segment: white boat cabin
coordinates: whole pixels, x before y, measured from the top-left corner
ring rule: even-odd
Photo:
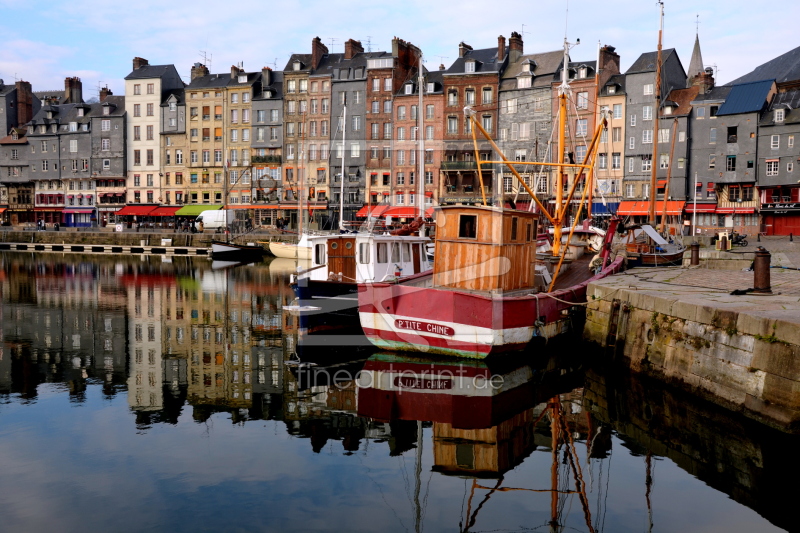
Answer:
[[[426,253],[426,245],[432,241],[428,237],[414,236],[397,236],[386,234],[350,234],[314,236],[308,237],[312,247],[311,265],[307,272],[299,277],[319,281],[334,281],[358,283],[376,281],[384,281],[403,276],[407,276],[431,270],[432,264]]]

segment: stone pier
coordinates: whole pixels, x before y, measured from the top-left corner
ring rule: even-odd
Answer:
[[[699,267],[684,268],[635,269],[589,284],[587,318],[584,332],[587,339],[603,346],[617,359],[622,359],[634,370],[681,387],[718,404],[785,431],[800,432],[800,271],[786,260],[781,268],[771,268],[772,295],[730,294],[733,290],[742,291],[753,287],[753,273],[740,270],[722,270]]]

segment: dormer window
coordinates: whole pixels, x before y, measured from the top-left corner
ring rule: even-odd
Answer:
[[[293,62],[293,69],[294,71],[298,71],[301,70],[302,66],[302,64],[301,62],[296,60],[296,61]]]
[[[84,109],[82,108],[78,108],[77,111],[77,116],[79,117],[83,117],[84,115]]]
[[[475,71],[475,62],[474,60],[470,60],[465,63],[465,72],[470,73],[474,73]]]
[[[428,82],[430,83],[427,83],[426,91],[429,93],[431,93],[435,91],[435,84],[432,82]]]
[[[110,113],[110,106],[104,106],[103,109],[103,115],[109,115]]]
[[[13,132],[12,135],[12,140],[18,140],[19,138],[18,134],[17,132]]]
[[[240,74],[238,77],[238,82],[241,83],[246,83],[248,78],[247,74]]]
[[[88,131],[88,125],[89,124],[85,123],[81,125],[81,131]]]
[[[70,122],[69,125],[69,131],[74,132],[74,131],[78,131],[78,127],[77,122]]]
[[[53,114],[52,111],[47,111],[46,113],[46,117],[47,119],[51,119],[53,118]]]
[[[522,72],[526,72],[526,73],[531,71],[531,66],[529,62],[525,62],[522,66]]]
[[[613,85],[611,85],[607,87],[607,94],[611,95],[616,93],[616,87]]]
[[[409,95],[413,94],[413,84],[409,84],[411,83],[405,85],[405,90],[404,94]]]
[[[784,121],[785,113],[784,109],[775,109],[774,112],[774,121],[777,122],[782,122]]]
[[[671,115],[673,111],[673,107],[670,105],[666,105],[663,110],[665,115]]]
[[[518,89],[529,88],[531,87],[532,78],[530,77],[521,77],[517,79],[517,87]]]
[[[580,67],[578,70],[578,78],[586,78],[587,76],[587,68],[585,67]]]

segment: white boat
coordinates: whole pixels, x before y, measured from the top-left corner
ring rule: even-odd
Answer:
[[[311,246],[308,235],[303,234],[298,243],[269,242],[269,251],[278,258],[307,260],[311,258]]]

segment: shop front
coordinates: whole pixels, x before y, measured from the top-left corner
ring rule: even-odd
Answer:
[[[68,208],[63,209],[62,225],[66,227],[81,227],[85,228],[92,227],[97,225],[97,216],[94,208]]]

